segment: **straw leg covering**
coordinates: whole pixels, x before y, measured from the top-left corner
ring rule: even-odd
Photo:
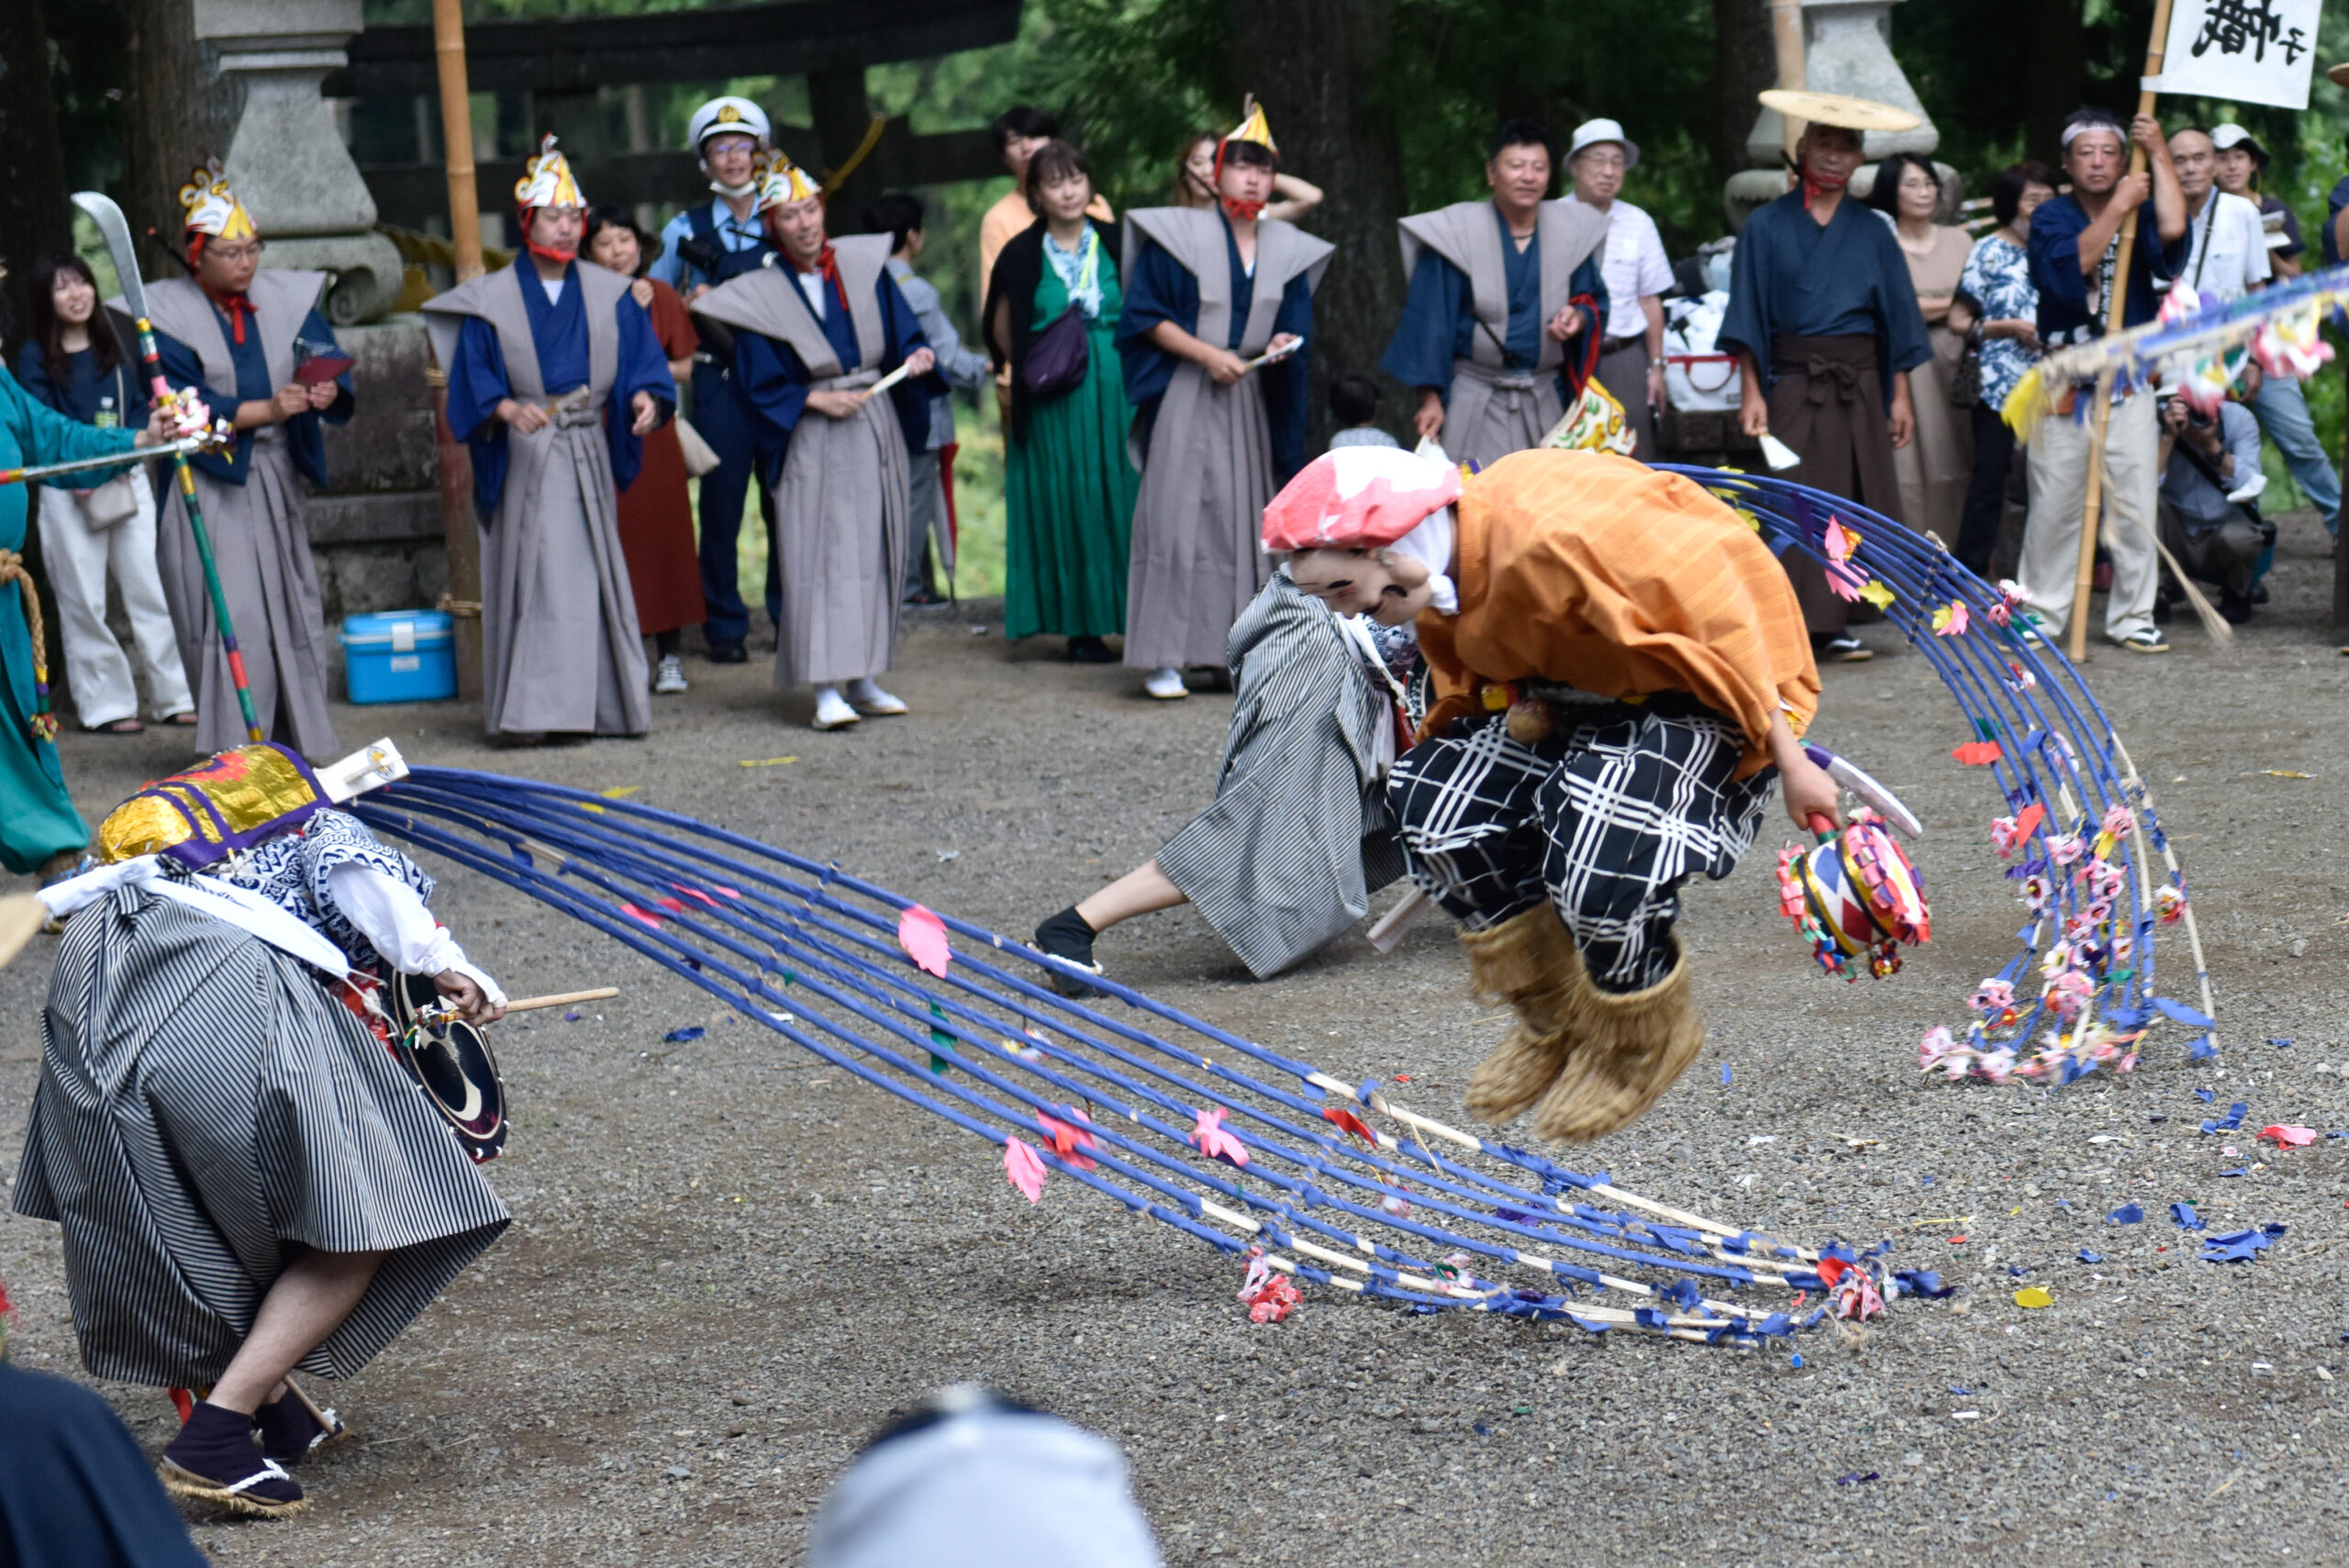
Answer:
[[[1615,1131],[1643,1116],[1695,1059],[1705,1042],[1706,1029],[1693,1005],[1687,956],[1679,952],[1665,978],[1653,985],[1630,993],[1610,993],[1591,987],[1574,1027],[1570,1060],[1535,1111],[1534,1131],[1544,1139],[1586,1141]]]
[[[1592,990],[1579,954],[1553,906],[1546,902],[1481,931],[1463,929],[1460,940],[1470,962],[1472,984],[1478,995],[1512,1006],[1518,1017],[1504,1041],[1471,1073],[1465,1104],[1472,1116],[1497,1126],[1505,1125],[1532,1107],[1565,1067],[1576,1037],[1575,1021],[1589,1009],[1585,998]]]

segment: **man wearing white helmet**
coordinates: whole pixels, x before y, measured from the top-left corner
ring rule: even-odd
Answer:
[[[758,154],[771,135],[769,117],[755,102],[731,95],[711,99],[694,113],[688,139],[708,174],[715,199],[680,213],[662,230],[662,250],[647,272],[671,284],[689,305],[712,287],[761,266],[772,250],[757,214]],[[757,456],[751,419],[734,385],[728,355],[707,349],[696,354],[691,381],[693,428],[718,452],[721,462],[700,479],[700,574],[707,613],[705,634],[713,662],[744,663],[749,619],[738,585],[737,539]],[[779,587],[771,553],[765,596],[771,619],[775,614]],[[772,534],[773,513],[763,492],[761,508]]]

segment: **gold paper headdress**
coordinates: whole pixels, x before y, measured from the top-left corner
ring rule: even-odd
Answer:
[[[1262,146],[1277,157],[1278,149],[1270,130],[1267,118],[1262,106],[1251,93],[1243,101],[1243,117],[1240,125],[1223,139],[1224,144],[1240,143],[1252,143]]]
[[[550,132],[543,138],[540,153],[527,163],[525,176],[515,185],[515,197],[518,206],[526,209],[571,206],[583,208],[587,205],[564,154],[557,150],[557,137]]]
[[[822,188],[814,178],[779,150],[769,147],[762,151],[753,178],[758,194],[755,211],[761,212],[822,195]]]
[[[190,183],[180,189],[179,199],[185,213],[184,230],[218,239],[235,239],[257,237],[257,229],[249,213],[222,176],[220,161],[217,157],[192,172]]]

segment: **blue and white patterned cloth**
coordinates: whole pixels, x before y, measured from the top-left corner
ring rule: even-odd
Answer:
[[[428,903],[436,886],[433,879],[403,852],[382,844],[354,816],[330,809],[316,813],[300,832],[272,839],[243,856],[209,871],[209,876],[257,893],[324,934],[362,970],[376,970],[384,958],[338,906],[328,889],[328,874],[340,865],[363,863],[411,889]]]
[[[1994,232],[1976,242],[1963,269],[1958,290],[1982,305],[1984,320],[2021,318],[2036,322],[2039,295],[2032,282],[2026,249]],[[1981,388],[1984,406],[1995,411],[2001,409],[2007,397],[2041,356],[2011,338],[1984,338],[1980,352]]]

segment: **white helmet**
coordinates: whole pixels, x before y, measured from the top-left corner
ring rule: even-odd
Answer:
[[[696,110],[689,123],[689,146],[698,154],[710,136],[729,133],[751,136],[763,144],[770,139],[771,130],[768,116],[759,105],[745,97],[728,95],[709,100]]]

